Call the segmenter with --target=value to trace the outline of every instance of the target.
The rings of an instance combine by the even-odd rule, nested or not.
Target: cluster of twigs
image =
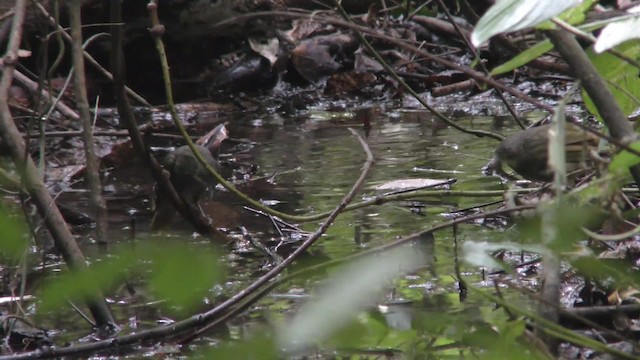
[[[18,52],[22,34],[22,28],[25,12],[26,1],[17,1],[15,7],[11,35],[7,50],[2,60],[2,79],[0,83],[0,115],[0,130],[4,144],[8,149],[19,172],[24,186],[27,190],[54,239],[56,246],[61,251],[66,262],[71,269],[81,271],[87,267],[87,263],[74,238],[43,182],[42,177],[28,153],[23,140],[14,122],[8,104],[8,90],[12,82],[14,69],[18,59]],[[115,321],[101,293],[96,293],[91,299],[87,299],[87,304],[98,326],[102,327],[115,325]],[[72,6],[80,7],[80,2],[76,1]]]

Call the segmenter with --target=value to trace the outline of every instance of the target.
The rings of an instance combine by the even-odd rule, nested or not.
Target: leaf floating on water
[[[447,180],[435,179],[421,178],[416,179],[398,179],[383,183],[379,185],[374,186],[373,189],[378,191],[399,190],[403,190],[419,188],[432,187],[436,187],[450,182]]]

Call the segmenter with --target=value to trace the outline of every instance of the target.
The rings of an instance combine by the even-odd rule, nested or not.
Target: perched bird
[[[541,126],[529,128],[505,138],[495,151],[494,157],[484,169],[502,172],[502,163],[505,163],[524,178],[535,181],[552,181],[553,174],[548,164],[548,146],[550,125],[541,125]],[[589,148],[597,146],[598,138],[592,134],[571,123],[566,123],[565,138],[567,171],[576,171],[587,162]]]
[[[165,170],[169,172],[169,178],[173,187],[183,200],[186,206],[194,207],[199,211],[198,201],[209,191],[214,189],[218,182],[208,170],[196,157],[188,145],[184,145],[177,148],[173,152],[169,153],[160,161]],[[197,141],[195,147],[206,163],[218,172],[218,162],[217,155],[220,144],[227,136],[226,127],[222,124]],[[170,199],[160,191],[160,187],[156,185],[155,190],[155,213],[151,223],[151,230],[155,231],[171,225],[175,217],[176,212]]]

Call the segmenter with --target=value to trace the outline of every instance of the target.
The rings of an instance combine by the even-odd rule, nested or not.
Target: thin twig
[[[25,157],[26,147],[14,122],[8,106],[8,91],[13,78],[15,65],[18,60],[18,50],[21,39],[25,12],[26,0],[16,0],[15,5],[15,15],[13,21],[11,34],[7,50],[2,60],[4,65],[0,82],[0,135],[20,173],[22,180],[29,192],[40,214],[44,219],[57,247],[61,252],[70,269],[76,271],[85,269],[87,265],[84,257],[62,216],[39,176],[34,163],[30,156]],[[115,322],[101,292],[96,290],[87,300],[87,304],[98,326],[112,326]]]
[[[504,138],[500,135],[487,131],[471,129],[467,129],[438,111],[430,105],[398,75],[395,71],[380,55],[363,35],[361,31],[356,30],[356,35],[360,42],[385,69],[393,79],[401,85],[403,89],[411,95],[424,107],[439,119],[454,128],[465,133],[481,137],[487,136],[501,141]],[[338,0],[334,0],[334,4],[340,14],[348,23],[354,23],[343,8]]]
[[[270,257],[277,264],[283,261],[282,257],[273,251],[256,239],[252,235],[244,226],[241,226],[240,229],[244,238],[249,241],[252,245],[265,254]]]
[[[37,91],[38,87],[37,83],[36,83],[30,79],[25,75],[18,71],[15,71],[15,79],[26,87],[33,92]],[[55,106],[58,111],[64,115],[74,120],[79,120],[80,116],[76,112],[70,108],[65,104],[61,102],[56,102]],[[49,92],[43,89],[41,91],[42,97],[48,99],[52,97]],[[0,70],[2,67],[0,64]]]
[[[481,68],[487,76],[491,76],[490,73],[485,64],[480,57],[476,49],[470,42],[458,25],[451,14],[447,7],[442,0],[436,0],[445,13],[449,21],[454,28],[458,34],[463,40],[468,49],[473,55]],[[519,125],[521,129],[525,129],[526,127],[522,120],[520,118],[511,104],[507,100],[504,95],[503,91],[496,89],[498,95],[509,111],[518,125]]]
[[[73,67],[73,74],[75,89],[76,102],[80,113],[83,132],[82,140],[83,138],[86,166],[85,177],[87,181],[90,192],[90,202],[95,211],[96,227],[96,242],[103,245],[108,243],[107,232],[107,210],[106,203],[102,195],[102,186],[100,178],[100,170],[94,146],[92,119],[86,88],[86,79],[83,52],[81,9],[81,4],[80,0],[72,0],[69,6],[71,28]]]
[[[39,2],[35,4],[40,12],[48,19],[52,26],[56,27],[59,33],[61,33],[66,40],[71,42],[71,38],[63,28],[56,21]],[[83,55],[87,61],[97,69],[102,74],[111,81],[113,81],[113,75],[108,71],[100,64],[87,52],[83,50]],[[140,104],[146,106],[151,107],[151,105],[140,95],[127,86],[125,86],[125,90],[127,93],[129,95]],[[112,26],[124,26],[121,22],[120,24],[109,24]]]

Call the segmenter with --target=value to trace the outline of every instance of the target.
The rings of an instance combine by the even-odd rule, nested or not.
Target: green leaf
[[[519,237],[520,241],[533,244],[542,242],[544,240],[541,230],[543,225],[540,212],[552,210],[561,215],[557,217],[555,222],[556,230],[555,241],[546,243],[554,252],[574,251],[576,242],[583,240],[586,237],[582,231],[582,227],[588,228],[601,221],[601,213],[598,208],[581,203],[567,196],[567,198],[562,198],[557,202],[548,204],[546,208],[541,208],[535,216],[519,219],[517,225]],[[553,206],[558,207],[555,209],[549,209],[548,206]]]
[[[516,320],[510,321],[505,323],[500,329],[505,339],[510,342],[516,342],[518,337],[524,334],[525,329],[527,324],[525,320]]]
[[[151,272],[149,280],[150,289],[160,299],[166,300],[169,306],[180,311],[186,311],[203,299],[207,294],[209,289],[222,279],[222,272],[219,263],[219,257],[218,253],[198,251],[192,248],[170,244],[157,244],[148,250],[151,263]]]
[[[640,38],[640,14],[638,14],[629,18],[625,18],[607,25],[600,33],[594,45],[594,51],[597,53],[601,53],[626,41]]]
[[[66,305],[68,300],[83,301],[100,291],[105,292],[135,274],[149,274],[149,286],[155,295],[166,302],[171,309],[190,310],[190,306],[203,298],[207,292],[221,277],[217,254],[213,252],[206,252],[183,246],[155,241],[151,244],[140,245],[133,249],[123,248],[116,251],[111,257],[92,264],[82,271],[67,271],[57,277],[49,279],[49,283],[41,290],[41,311],[47,312]],[[145,268],[151,271],[144,272]]]
[[[486,348],[492,345],[496,341],[500,339],[500,335],[497,331],[496,327],[492,326],[487,323],[482,323],[477,325],[467,333],[462,335],[462,342],[473,347],[482,348]]]
[[[567,173],[566,168],[565,125],[565,105],[566,99],[564,98],[556,105],[554,114],[552,118],[552,124],[549,133],[548,156],[549,168],[554,171],[554,184],[557,190],[566,187],[566,179]]]
[[[48,283],[41,289],[39,297],[41,300],[39,311],[44,312],[49,312],[67,306],[67,301],[83,301],[93,296],[98,291],[104,290],[114,286],[128,276],[128,270],[136,261],[136,256],[134,252],[128,251],[124,251],[100,262],[92,264],[90,267],[82,271],[65,271],[59,276],[48,279]]]
[[[10,210],[5,208],[0,203],[0,228],[0,232],[2,235],[2,239],[0,242],[0,254],[1,254],[9,258],[16,259],[20,258],[26,250],[28,245],[28,232],[23,217]]]
[[[495,68],[491,71],[491,75],[494,76],[505,73],[509,72],[521,66],[523,66],[535,59],[553,49],[553,44],[548,40],[540,42],[531,47],[517,55],[510,60],[503,64]]]
[[[591,48],[588,52],[589,57],[601,76],[607,83],[609,89],[613,94],[618,104],[626,116],[630,115],[634,110],[640,106],[640,81],[639,70],[630,64],[609,53],[596,54]],[[615,49],[629,57],[636,60],[640,60],[640,40],[626,42]],[[583,89],[583,96],[585,104],[590,112],[596,115],[602,123],[602,118],[588,94]]]
[[[301,308],[299,312],[289,324],[281,328],[278,334],[279,341],[282,347],[291,351],[301,350],[318,342],[324,341],[337,331],[350,323],[358,313],[371,305],[391,279],[405,272],[413,270],[424,263],[425,254],[421,254],[418,250],[412,247],[405,246],[393,249],[377,255],[349,264],[335,275],[316,298]]]
[[[582,0],[580,4],[562,13],[557,16],[558,19],[570,24],[573,25],[581,24],[585,21],[587,12],[590,10],[593,5],[597,0]],[[557,28],[555,24],[550,21],[546,21],[535,28],[542,30],[552,30]]]
[[[635,165],[640,164],[640,157],[625,150],[624,150],[619,153],[613,157],[609,166],[609,173],[620,174],[625,173],[629,168]],[[640,152],[640,141],[637,141],[629,145],[630,148]]]
[[[376,317],[369,313],[363,313],[354,320],[332,335],[327,342],[331,346],[347,348],[372,347],[377,346],[381,340],[387,337],[391,330],[381,317]],[[397,347],[401,344],[393,344]]]
[[[474,46],[478,46],[493,36],[500,33],[514,31],[534,26],[557,15],[570,8],[579,4],[581,0],[567,0],[563,1],[553,0],[499,0],[484,14],[478,22],[472,34],[471,39]]]
[[[491,75],[496,76],[508,72],[525,65],[531,61],[553,49],[552,43],[547,39],[536,44],[530,47],[503,64],[495,68],[491,71]],[[588,32],[593,31],[606,26],[611,23],[615,22],[614,19],[608,19],[606,20],[598,21],[582,25],[578,27],[581,31]],[[573,9],[569,10],[570,13],[582,7],[583,4]],[[566,22],[574,23],[570,19]]]
[[[603,279],[609,282],[613,280],[616,288],[620,288],[630,286],[637,288],[640,284],[640,277],[636,272],[634,268],[630,266],[628,261],[624,259],[600,259],[593,256],[584,256],[575,258],[568,259],[580,274],[596,279]]]
[[[556,232],[555,241],[546,243],[554,252],[574,251],[576,242],[583,240],[585,236],[581,229],[584,227],[589,227],[599,220],[599,215],[598,208],[584,204],[578,205],[575,200],[561,198],[559,202],[552,203],[548,205],[558,207],[553,211],[563,216],[558,216],[555,220]],[[524,241],[533,243],[542,241],[543,234],[540,230],[543,225],[540,214],[536,214],[536,216],[529,218],[525,218],[518,221],[518,228],[520,232],[520,238]],[[541,208],[539,212],[551,210],[547,208]]]

